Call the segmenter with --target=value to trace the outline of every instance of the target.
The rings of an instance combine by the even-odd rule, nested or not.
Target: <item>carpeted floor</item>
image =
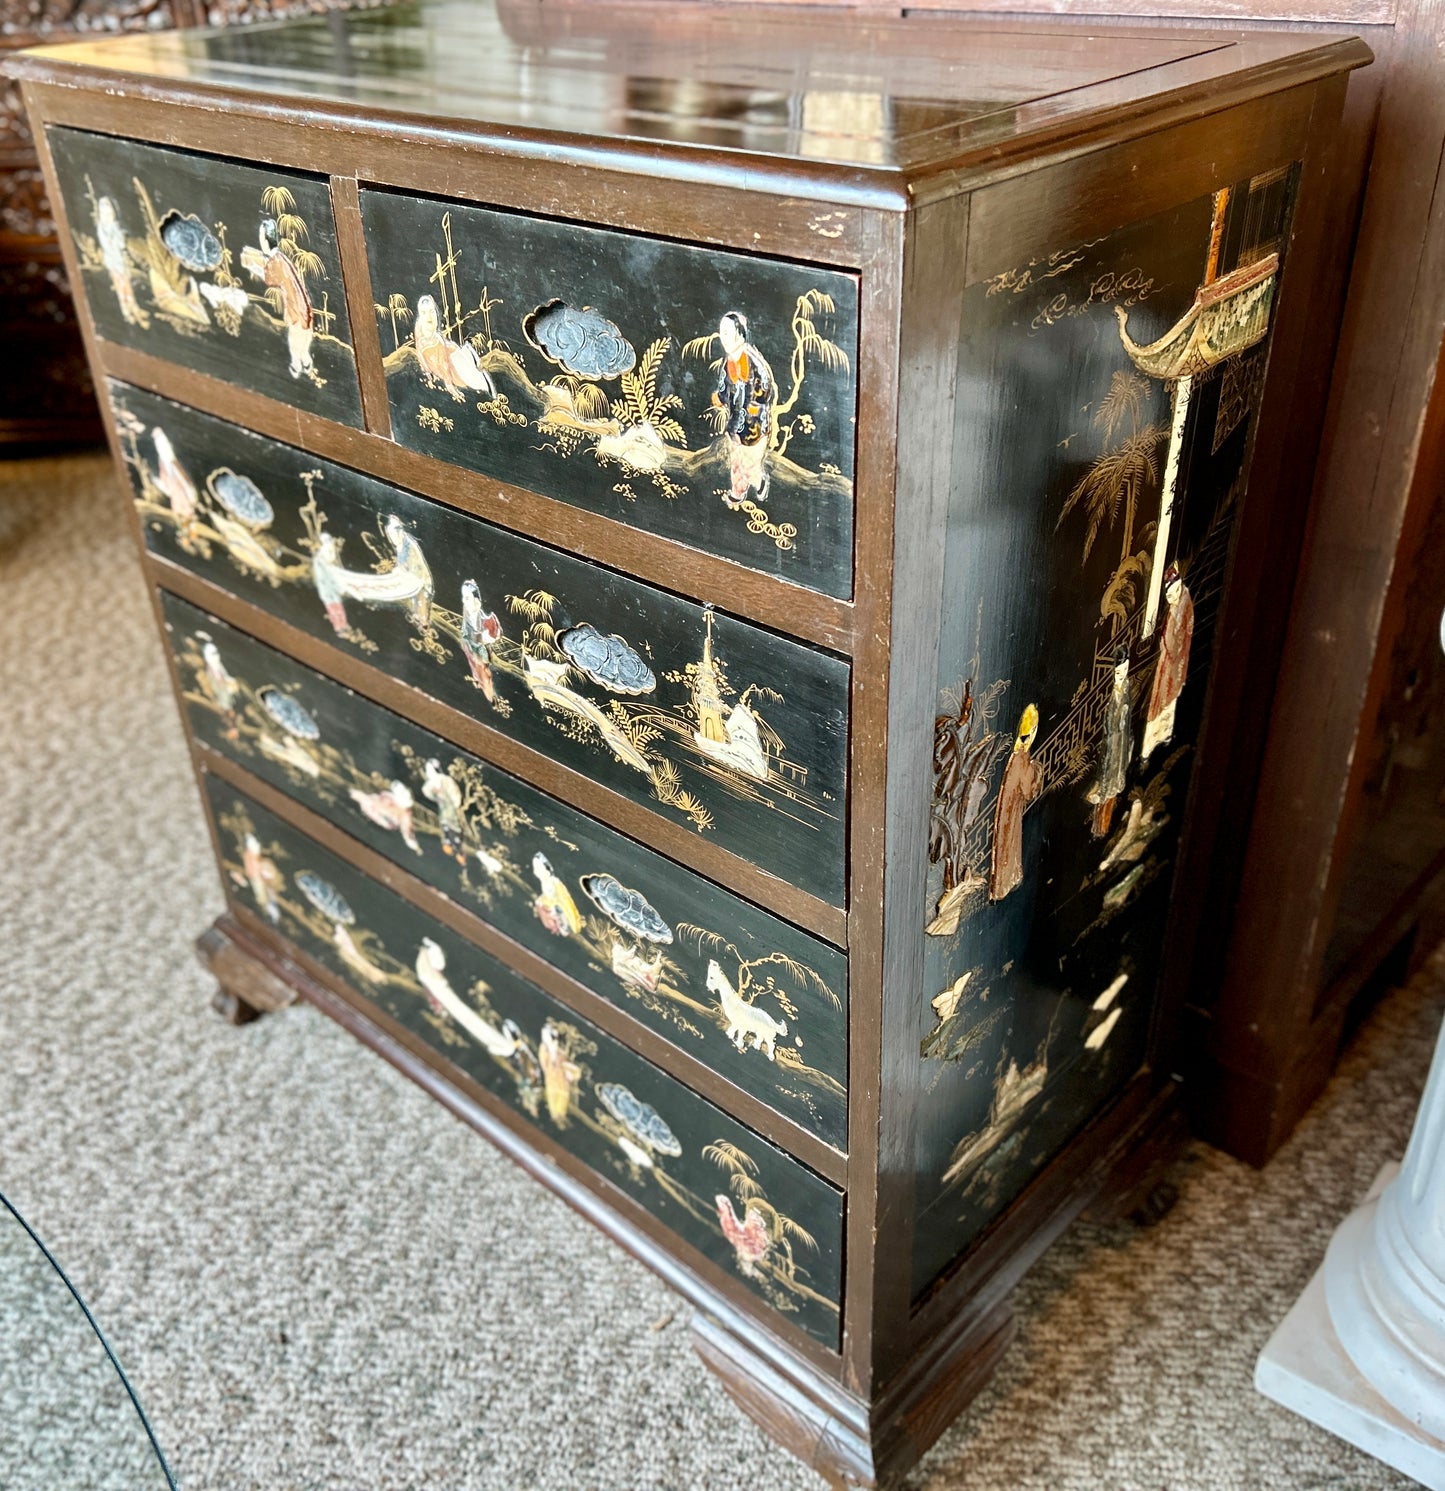
[[[728,1491],[737,1486],[804,1491],[822,1484],[742,1420],[690,1351],[685,1307],[661,1285],[401,1077],[308,1007],[232,1030],[213,1017],[191,943],[222,903],[149,608],[108,464],[99,457],[0,463],[0,926],[0,1183],[81,1288],[127,1367],[185,1491]],[[1018,1293],[1021,1333],[997,1377],[907,1484],[914,1491],[1403,1487],[1407,1482],[1255,1395],[1250,1377],[1257,1352],[1315,1268],[1331,1229],[1406,1139],[1445,1000],[1445,965],[1386,1001],[1349,1054],[1322,1104],[1263,1175],[1201,1147],[1186,1165],[1179,1206],[1154,1230],[1074,1228]]]

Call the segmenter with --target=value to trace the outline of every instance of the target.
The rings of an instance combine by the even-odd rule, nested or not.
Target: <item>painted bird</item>
[[[540,894],[533,900],[534,912],[547,930],[555,935],[563,936],[580,932],[583,926],[581,915],[566,885],[554,872],[546,856],[538,851],[532,860],[532,868],[540,887]]]
[[[756,1276],[758,1266],[767,1257],[771,1244],[769,1230],[763,1214],[753,1206],[746,1207],[743,1220],[738,1219],[728,1196],[719,1193],[715,1198],[719,1220],[724,1234],[734,1248],[740,1272],[749,1277]]]
[[[502,626],[496,613],[483,610],[479,589],[474,579],[468,578],[462,585],[462,620],[460,634],[461,647],[469,667],[473,684],[482,691],[489,704],[495,702],[495,691],[488,647],[502,637]]]
[[[414,832],[413,816],[414,798],[409,788],[400,780],[393,780],[386,789],[370,793],[357,788],[349,788],[349,794],[365,817],[385,830],[399,832],[408,848],[419,855],[423,852]]]

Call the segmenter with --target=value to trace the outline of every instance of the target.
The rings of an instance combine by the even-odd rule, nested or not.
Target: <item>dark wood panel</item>
[[[846,955],[729,894],[521,781],[168,594],[162,602],[192,736],[292,796],[740,1086],[838,1148],[846,1145]]]
[[[840,661],[587,564],[344,468],[137,390],[111,385],[117,416],[125,425],[131,478],[150,548],[328,642],[378,662],[395,676],[660,813],[836,905],[842,902],[848,668]]]
[[[1298,170],[1280,161],[1274,169],[1094,239],[1028,257],[969,288],[958,367],[958,423],[932,745],[934,783],[922,993],[916,1025],[917,1197],[914,1290],[921,1293],[1089,1119],[1104,1110],[1143,1065],[1161,1005],[1160,977],[1171,892],[1208,694],[1211,659],[1263,381],[1280,254],[1287,243]]]
[[[851,595],[858,285],[855,276],[476,206],[388,192],[363,191],[361,204],[395,437],[401,444],[840,597]]]
[[[207,797],[233,894],[343,981],[353,992],[421,1039],[437,1069],[456,1068],[527,1117],[710,1259],[736,1269],[757,1295],[824,1344],[836,1347],[841,1286],[841,1193],[515,974],[216,778],[206,777]]]
[[[345,423],[361,424],[360,396],[329,194],[326,182],[67,129],[52,129],[48,134],[92,316],[100,335]]]

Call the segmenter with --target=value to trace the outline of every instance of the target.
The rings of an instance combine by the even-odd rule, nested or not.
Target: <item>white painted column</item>
[[[1435,1440],[1445,1441],[1445,1157],[1441,1143],[1445,1130],[1445,1031],[1443,1027],[1402,1169],[1377,1197],[1347,1217],[1331,1241],[1323,1269],[1330,1318],[1342,1345],[1363,1376],[1403,1416]]]
[[[1445,1491],[1445,1142],[1445,1028],[1441,1029],[1429,1078],[1402,1166],[1386,1166],[1366,1201],[1337,1228],[1320,1270],[1261,1354],[1254,1379],[1260,1391],[1437,1491]]]

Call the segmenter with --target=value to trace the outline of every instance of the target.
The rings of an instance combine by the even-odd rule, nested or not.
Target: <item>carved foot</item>
[[[201,962],[217,981],[218,987],[212,998],[212,1008],[231,1025],[244,1025],[265,1013],[285,1007],[297,1000],[296,990],[276,973],[261,956],[258,944],[232,916],[224,914],[197,940],[197,954]]]

